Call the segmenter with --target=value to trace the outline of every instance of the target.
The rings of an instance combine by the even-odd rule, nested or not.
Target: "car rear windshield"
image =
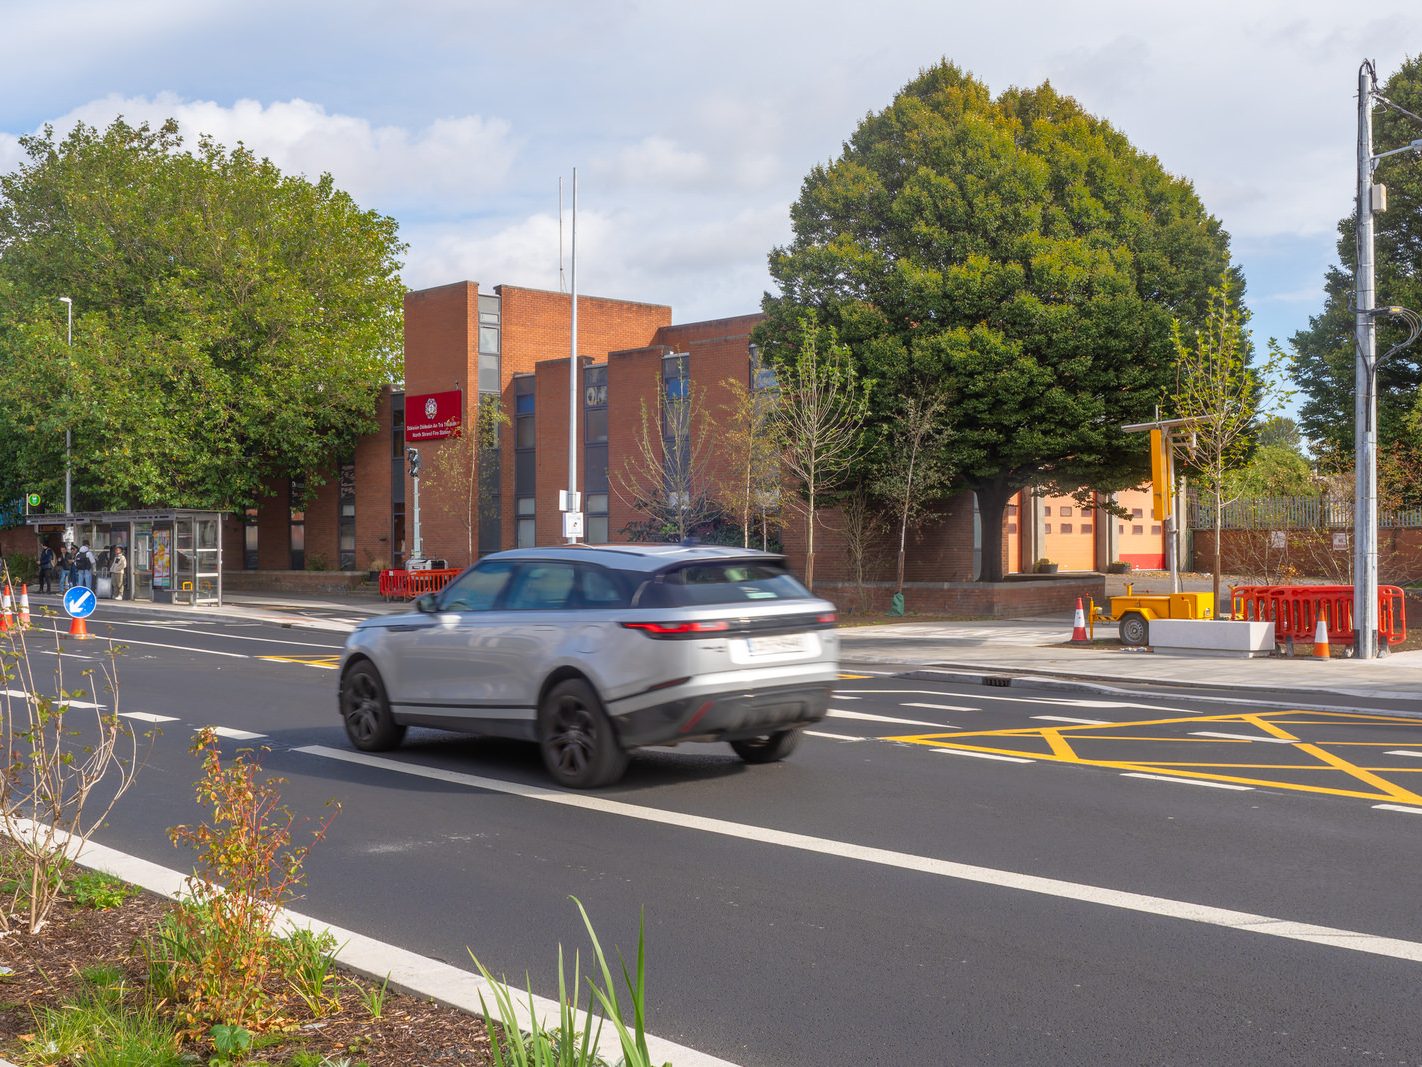
[[[808,599],[813,595],[778,563],[761,560],[728,560],[684,565],[658,575],[642,589],[635,607],[674,607],[750,603],[769,603],[782,600]]]

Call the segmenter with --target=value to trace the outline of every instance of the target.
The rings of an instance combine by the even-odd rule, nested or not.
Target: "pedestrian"
[[[55,572],[56,555],[53,549],[47,544],[43,544],[39,554],[39,592],[43,594],[53,594],[53,584]]]
[[[127,565],[126,557],[122,546],[115,546],[112,551],[112,558],[110,564],[110,571],[113,588],[113,600],[124,600],[125,588],[125,581]]]
[[[64,548],[61,563],[61,594],[78,583],[78,574],[76,565],[77,557],[77,547],[71,542],[67,542]]]
[[[81,544],[76,557],[77,583],[90,590],[94,589],[95,558],[87,541]]]

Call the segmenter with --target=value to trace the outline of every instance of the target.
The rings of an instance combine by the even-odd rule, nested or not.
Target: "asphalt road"
[[[1414,883],[1422,848],[1422,720],[1267,709],[1227,697],[1195,702],[1177,693],[1101,697],[1028,686],[994,688],[883,667],[844,680],[832,713],[784,764],[747,768],[720,745],[643,752],[617,788],[576,795],[549,787],[532,747],[415,730],[399,752],[353,762],[334,709],[339,634],[235,620],[199,619],[112,608],[92,630],[121,640],[119,710],[161,730],[137,782],[98,837],[107,844],[175,868],[192,862],[167,842],[166,827],[201,816],[191,795],[198,764],[186,749],[197,726],[223,726],[232,749],[262,745],[293,809],[319,817],[328,798],[344,809],[311,858],[304,912],[464,967],[469,954],[554,996],[557,945],[586,946],[571,895],[583,900],[605,941],[633,953],[639,915],[645,916],[653,1032],[750,1067],[892,1064],[1310,1064],[1422,1062],[1416,988],[1422,973],[1422,925]],[[103,640],[70,648],[96,657]],[[31,642],[42,672],[53,661]]]

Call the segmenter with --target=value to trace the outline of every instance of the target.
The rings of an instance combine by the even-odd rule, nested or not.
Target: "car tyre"
[[[359,750],[369,752],[388,751],[397,747],[404,739],[407,728],[394,720],[383,681],[373,664],[364,660],[352,666],[344,676],[340,691],[340,709],[347,736],[353,746]]]
[[[761,764],[777,762],[789,756],[798,745],[802,733],[798,730],[786,730],[762,737],[729,742],[731,747],[742,760],[750,764]]]
[[[1141,614],[1136,612],[1130,612],[1122,616],[1119,626],[1119,634],[1121,643],[1126,646],[1133,647],[1140,647],[1148,644],[1149,631],[1147,619]]]
[[[578,789],[589,789],[612,784],[622,777],[630,760],[630,755],[620,747],[613,727],[592,687],[582,679],[567,679],[553,686],[546,695],[538,711],[538,736],[541,755],[550,776],[562,786]]]

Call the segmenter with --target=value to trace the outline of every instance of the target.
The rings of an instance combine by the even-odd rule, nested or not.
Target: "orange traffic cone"
[[[32,624],[28,594],[27,584],[22,584],[19,602],[19,626],[23,629],[27,629],[31,628]]]
[[[12,599],[11,588],[7,582],[0,597],[0,633],[7,632],[15,628],[12,616]]]
[[[85,619],[80,617],[72,617],[68,633],[70,637],[77,639],[87,639],[91,636],[88,631]]]
[[[1071,643],[1090,643],[1086,631],[1086,627],[1082,598],[1078,597],[1076,602],[1072,635],[1070,639]]]
[[[1315,630],[1314,641],[1313,657],[1319,659],[1330,659],[1330,648],[1326,622],[1321,616],[1317,622]]]

